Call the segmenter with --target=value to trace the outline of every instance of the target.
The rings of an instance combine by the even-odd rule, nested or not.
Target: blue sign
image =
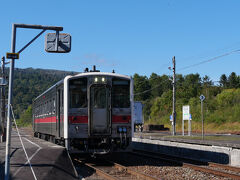
[[[205,97],[206,96],[202,95],[199,97],[201,101],[204,101]]]

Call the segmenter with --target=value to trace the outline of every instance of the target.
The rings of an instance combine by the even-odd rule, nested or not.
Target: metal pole
[[[131,108],[131,125],[132,127],[131,132],[133,138],[134,136],[134,123],[133,119],[134,113],[134,82],[132,77],[131,76],[130,83],[130,94]]]
[[[56,31],[56,40],[55,51],[58,51],[59,37],[59,31]]]
[[[62,31],[63,29],[63,27],[55,26],[51,26],[37,25],[23,24],[14,24],[15,28],[22,28],[37,29],[49,30]]]
[[[2,86],[1,91],[1,101],[2,99],[1,106],[1,116],[3,128],[3,133],[2,142],[5,141],[6,137],[6,129],[5,114],[5,86]],[[4,81],[5,79],[5,58],[3,55],[2,60],[2,67],[1,65],[2,73],[2,77]]]
[[[204,123],[203,110],[203,101],[201,101],[201,110],[202,124],[202,140],[204,140]]]
[[[172,112],[173,118],[173,124],[172,135],[175,136],[176,134],[176,114],[175,105],[176,101],[175,96],[175,72],[176,68],[175,57],[175,55],[172,60],[173,64],[173,82],[172,80],[173,86],[173,114]]]
[[[15,59],[12,59],[10,62],[9,81],[8,101],[7,122],[6,139],[6,147],[5,166],[5,180],[9,180],[10,162],[10,156],[11,138],[11,130],[12,126],[11,117],[11,111],[12,97],[13,83],[14,69],[14,65]],[[11,49],[12,53],[15,53],[16,39],[16,29],[19,28],[42,29],[45,30],[49,30],[62,31],[63,29],[63,27],[51,26],[33,25],[23,24],[13,24],[12,27],[12,45]],[[20,52],[22,51],[28,46],[35,40],[35,38],[27,44],[24,48],[20,50]],[[36,37],[38,37],[45,31],[43,31]]]
[[[184,120],[182,120],[182,136],[184,136]]]
[[[9,82],[8,102],[7,119],[7,131],[6,136],[7,134],[6,141],[6,148],[5,165],[5,180],[7,180],[9,179],[10,163],[10,156],[11,138],[11,130],[12,126],[11,117],[11,110],[10,106],[12,103],[12,91],[13,87],[14,63],[15,60],[13,58],[10,62]],[[12,26],[12,45],[11,49],[12,53],[15,53],[16,35],[16,27],[14,23]]]
[[[188,122],[188,136],[191,136],[191,119],[189,119]]]

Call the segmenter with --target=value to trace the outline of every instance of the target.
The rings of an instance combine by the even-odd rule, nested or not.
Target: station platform
[[[240,167],[240,135],[222,134],[205,134],[204,139],[202,139],[201,134],[193,134],[190,136],[182,136],[180,133],[173,137],[170,132],[162,131],[158,132],[140,132],[134,133],[134,136],[132,140],[132,145],[133,149],[136,149],[150,151],[168,155],[205,161],[208,162],[212,162],[230,165]]]
[[[30,130],[20,130],[21,137],[30,161],[32,167],[32,171],[24,152],[18,136],[16,130],[12,130],[11,148],[10,171],[10,179],[19,180],[23,180],[21,179],[27,180],[34,179],[34,174],[37,180],[46,179],[56,179],[60,180],[71,179],[77,179],[77,173],[72,163],[69,155],[65,148],[51,143],[37,138],[34,138]],[[0,143],[0,179],[4,179],[5,154],[5,143]]]

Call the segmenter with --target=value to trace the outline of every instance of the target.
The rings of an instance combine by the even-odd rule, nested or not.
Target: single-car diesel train
[[[124,151],[129,148],[131,142],[132,132],[132,108],[133,102],[132,98],[133,92],[133,80],[128,76],[112,73],[106,73],[100,72],[95,68],[89,72],[87,69],[84,73],[71,76],[67,76],[47,90],[35,99],[33,103],[33,124],[34,136],[65,146],[70,152],[102,153],[106,153],[112,151]]]

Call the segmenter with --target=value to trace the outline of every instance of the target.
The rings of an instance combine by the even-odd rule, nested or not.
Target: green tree
[[[151,87],[152,91],[151,90],[151,95],[152,97],[156,97],[161,96],[161,95],[163,92],[163,90],[161,82],[161,77],[155,73],[152,73],[149,79],[149,83]]]
[[[150,96],[150,89],[151,87],[149,83],[148,78],[145,76],[141,76],[137,74],[134,74],[134,91],[135,97],[134,97],[136,101],[143,101],[147,100]]]
[[[231,88],[238,88],[239,86],[239,81],[237,76],[235,72],[233,72],[229,75],[228,80],[230,89]]]
[[[191,97],[195,97],[199,95],[201,91],[202,87],[201,89],[201,78],[199,74],[198,73],[196,74],[191,74],[187,75],[184,77],[184,81],[183,86],[185,90],[188,90],[188,96]]]
[[[160,76],[155,73],[152,73],[149,79],[149,83],[151,87],[151,96],[154,98],[162,95],[163,93],[164,92],[169,90],[172,89],[172,83],[170,79],[169,80],[169,76],[165,75]]]
[[[32,107],[30,104],[27,109],[27,110],[24,111],[21,115],[19,120],[19,124],[20,126],[23,125],[28,125],[32,123]]]
[[[228,86],[228,80],[226,75],[224,74],[222,74],[220,78],[220,82],[219,80],[220,84],[220,86],[224,88],[227,88]]]

